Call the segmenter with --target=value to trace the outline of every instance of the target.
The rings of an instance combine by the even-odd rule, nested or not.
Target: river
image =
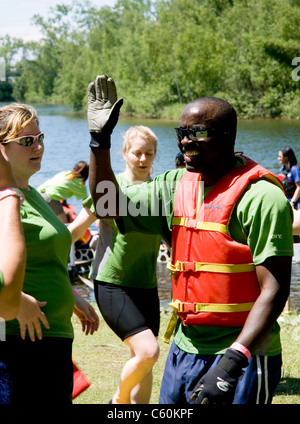
[[[45,132],[45,152],[41,171],[32,177],[30,183],[36,187],[56,173],[68,169],[72,169],[75,163],[80,160],[89,161],[89,136],[86,117],[74,112],[70,108],[48,106],[50,107],[37,107],[41,131]],[[300,145],[298,137],[300,136],[300,121],[274,120],[251,120],[247,121],[239,121],[236,145],[236,151],[240,151],[265,167],[276,173],[280,170],[277,158],[278,149],[286,145],[292,146],[298,159],[300,160]],[[111,154],[113,170],[117,173],[122,172],[125,167],[121,152],[122,140],[122,135],[131,125],[147,125],[154,131],[158,138],[158,151],[154,166],[153,177],[175,166],[175,157],[178,151],[174,128],[179,123],[174,121],[140,120],[120,120],[113,133]],[[291,308],[300,310],[300,263],[293,264],[290,302]],[[158,264],[158,276],[160,291],[161,302],[167,302],[170,291],[170,284],[169,277],[164,264]],[[74,198],[68,199],[79,213],[82,204]]]

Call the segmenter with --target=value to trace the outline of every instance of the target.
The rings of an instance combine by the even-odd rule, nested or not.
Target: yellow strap
[[[175,265],[169,262],[166,267],[173,272],[179,271],[184,272],[191,270],[192,271],[215,272],[220,273],[238,273],[254,271],[255,267],[254,263],[242,264],[227,264],[211,263],[191,262],[187,262],[177,261]]]
[[[207,222],[195,220],[190,218],[178,217],[173,217],[172,221],[172,225],[175,225],[189,227],[195,228],[199,230],[213,231],[217,231],[222,233],[229,234],[227,225],[211,222]]]
[[[195,307],[194,313],[203,312],[217,312],[224,313],[241,312],[245,312],[250,311],[255,302],[249,302],[247,303],[224,304],[210,303],[194,303]],[[180,302],[179,300],[176,300],[170,303],[171,307],[179,312],[184,312],[184,302]]]
[[[178,318],[176,310],[173,310],[171,316],[164,334],[162,339],[163,339],[164,342],[169,343],[170,341],[170,339],[175,329]]]

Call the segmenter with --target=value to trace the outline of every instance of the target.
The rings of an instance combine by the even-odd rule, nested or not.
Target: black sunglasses
[[[206,142],[212,141],[210,140],[204,140],[205,138],[210,137],[211,137],[217,133],[221,135],[230,135],[230,131],[223,131],[217,130],[213,128],[208,128],[200,126],[196,126],[188,128],[179,127],[175,128],[177,140],[180,141],[185,137],[192,141],[197,141],[202,140]]]
[[[215,131],[213,128],[207,128],[200,126],[196,126],[194,127],[187,128],[179,127],[175,128],[176,136],[178,140],[179,141],[181,141],[186,136],[189,140],[194,141],[201,140],[211,136],[214,135]]]

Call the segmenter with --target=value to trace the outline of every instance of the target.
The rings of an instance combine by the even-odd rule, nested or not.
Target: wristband
[[[238,351],[244,354],[247,358],[249,360],[251,356],[251,352],[244,346],[241,344],[237,342],[234,342],[230,347],[230,348]]]
[[[1,200],[9,196],[18,196],[20,199],[20,205],[22,205],[25,199],[25,197],[21,190],[17,188],[5,188],[7,189],[0,190],[0,200]]]
[[[90,132],[91,138],[89,146],[92,148],[100,148],[103,150],[109,150],[111,146],[110,133],[106,133],[102,132],[103,133]]]

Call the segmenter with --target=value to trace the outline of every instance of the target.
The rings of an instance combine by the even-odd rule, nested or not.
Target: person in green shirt
[[[54,212],[62,222],[67,223],[73,221],[67,214],[63,207],[63,202],[65,203],[68,198],[74,196],[78,199],[84,199],[88,196],[85,184],[86,180],[88,179],[89,167],[88,163],[84,161],[80,161],[75,164],[73,170],[63,171],[55,175],[50,179],[46,181],[38,187],[38,190]]]
[[[211,325],[184,325],[179,321],[165,367],[159,402],[164,404],[171,403],[181,404],[192,403],[226,404],[237,403],[270,403],[281,374],[281,352],[279,327],[276,321],[282,311],[288,297],[291,277],[291,261],[293,253],[292,224],[292,211],[288,201],[280,187],[264,179],[259,179],[248,186],[233,208],[228,231],[234,241],[249,247],[253,260],[255,273],[260,292],[242,328]],[[235,168],[240,166],[240,157],[234,153],[237,124],[236,111],[227,101],[213,97],[205,97],[194,100],[185,107],[182,113],[179,126],[176,130],[179,147],[184,156],[187,169],[170,171],[139,187],[139,191],[133,186],[120,190],[110,164],[110,136],[117,122],[122,99],[117,100],[116,87],[112,79],[102,75],[89,85],[88,120],[91,137],[90,174],[90,189],[98,218],[107,215],[116,219],[122,232],[137,231],[159,234],[167,241],[176,247],[172,226],[174,198],[178,183],[187,173],[197,173],[204,186],[204,205],[210,190]],[[113,183],[110,193],[111,203],[115,202],[116,208],[109,207],[106,211],[101,207],[104,194],[98,187],[106,181]],[[143,213],[131,214],[137,204]],[[209,249],[209,245],[203,245],[202,250]],[[196,190],[191,196],[197,197]]]
[[[11,104],[0,109],[0,142],[5,156],[10,162],[18,188],[23,194],[25,199],[20,212],[27,253],[27,259],[20,307],[17,318],[6,322],[6,342],[1,345],[0,360],[11,372],[5,390],[10,393],[6,403],[21,404],[34,402],[40,405],[52,402],[54,395],[56,404],[68,404],[72,402],[73,371],[72,356],[72,343],[74,335],[71,318],[74,311],[80,319],[84,331],[91,334],[98,328],[99,319],[91,305],[78,294],[74,295],[68,274],[67,267],[71,243],[71,235],[67,228],[56,216],[38,192],[29,183],[29,178],[40,169],[44,148],[44,134],[40,131],[38,118],[34,109],[23,104]]]
[[[112,398],[112,403],[120,403],[124,404],[135,403],[144,404],[149,403],[152,389],[152,369],[159,356],[159,348],[157,340],[160,320],[160,309],[157,286],[156,269],[157,258],[161,240],[158,235],[135,233],[122,235],[119,231],[114,220],[100,219],[99,238],[90,276],[94,281],[95,297],[102,315],[109,326],[130,349],[131,357],[124,365],[118,387]],[[150,180],[150,175],[157,148],[157,138],[150,128],[143,126],[135,126],[128,129],[124,135],[123,150],[123,156],[126,163],[126,171],[116,176],[120,187],[133,186],[138,187],[143,182]],[[75,220],[68,227],[72,234],[81,235],[91,223],[97,219],[91,197],[83,202],[84,207]]]

